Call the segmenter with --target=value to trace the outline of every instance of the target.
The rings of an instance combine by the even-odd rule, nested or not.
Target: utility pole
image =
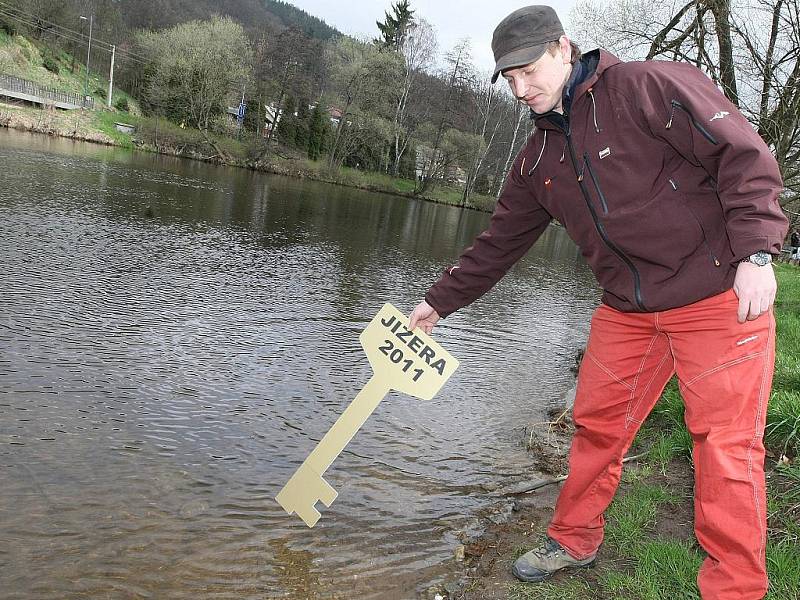
[[[81,20],[89,20],[89,34],[87,52],[86,68],[86,72],[84,92],[84,99],[83,104],[86,108],[86,100],[89,94],[88,92],[89,84],[89,66],[91,47],[92,37],[93,19],[93,15],[90,14],[88,19],[84,16],[80,16]]]
[[[107,97],[107,103],[108,109],[112,107],[113,80],[114,71],[115,53],[115,45],[112,45],[112,49],[110,66],[109,85]]]

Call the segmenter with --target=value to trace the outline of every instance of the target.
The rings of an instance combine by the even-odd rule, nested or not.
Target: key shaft
[[[387,384],[382,381],[378,375],[373,375],[312,451],[304,463],[322,476],[332,463],[356,434],[386,395],[390,389]]]

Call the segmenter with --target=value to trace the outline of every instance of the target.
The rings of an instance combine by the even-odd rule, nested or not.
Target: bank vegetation
[[[449,200],[468,206],[476,194],[486,203],[498,194],[511,161],[532,130],[532,120],[502,85],[491,86],[472,58],[470,42],[464,39],[451,48],[439,48],[435,26],[416,15],[412,0],[387,1],[383,19],[377,22],[371,40],[343,35],[317,18],[279,0],[188,1],[126,0],[0,0],[0,28],[6,36],[26,36],[41,49],[42,64],[51,71],[65,71],[91,82],[87,91],[102,106],[114,44],[117,91],[111,103],[125,121],[143,116],[141,144],[174,148],[227,161],[230,157],[253,164],[280,163],[290,157],[311,161],[295,170],[325,172],[333,179],[342,168],[403,181],[395,186],[412,194],[429,195],[438,187],[446,188]],[[654,4],[639,0],[582,0],[570,16],[568,29],[585,49],[599,44],[627,59],[665,59],[691,62],[705,71],[752,122],[777,157],[788,188],[781,201],[794,223],[800,219],[797,198],[800,183],[800,19],[797,0],[748,0]],[[89,59],[89,78],[81,71],[88,40],[87,13],[92,17],[94,40]],[[0,71],[19,75],[16,61],[0,58]],[[198,148],[191,134],[183,136],[175,129],[192,130],[201,141]],[[234,114],[243,105],[243,120]]]

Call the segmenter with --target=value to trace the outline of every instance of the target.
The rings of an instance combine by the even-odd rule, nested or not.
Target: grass
[[[617,499],[609,508],[606,513],[606,518],[609,525],[606,535],[606,540],[613,545],[622,548],[629,548],[639,544],[654,525],[658,507],[664,504],[673,504],[678,502],[679,498],[663,486],[649,484],[642,481],[636,481],[630,488],[628,492]]]
[[[783,453],[796,457],[800,451],[800,268],[787,264],[776,264],[775,269],[779,284],[779,291],[775,302],[776,312],[777,352],[772,396],[768,408],[765,438],[768,445]]]
[[[395,177],[387,174],[344,167],[331,170],[325,157],[317,161],[313,161],[298,155],[294,151],[295,155],[284,158],[276,156],[271,159],[277,165],[292,171],[299,171],[307,174],[312,178],[323,181],[367,189],[378,192],[395,193],[406,195],[413,195],[415,188],[414,180]],[[462,199],[462,189],[442,185],[438,185],[424,195],[423,198],[447,204],[460,206]],[[468,203],[467,207],[490,211],[494,208],[495,201],[494,197],[478,194],[472,194]]]
[[[41,48],[22,35],[7,36],[8,42],[0,45],[0,70],[8,74],[28,80],[40,85],[51,87],[68,92],[83,94],[85,82],[85,68],[76,63],[76,73],[71,73],[71,57],[67,60],[61,52],[55,58],[61,72],[57,75],[44,68],[43,63],[44,55],[52,53],[45,45]],[[95,89],[101,84],[98,78],[93,75],[90,79],[90,91]]]
[[[765,432],[765,440],[767,444],[781,454],[790,454],[796,457],[800,443],[800,391],[779,390],[773,392],[767,412],[767,424]]]
[[[612,503],[606,513],[607,521],[605,542],[622,560],[602,569],[597,578],[602,597],[648,600],[660,600],[664,598],[687,599],[700,599],[695,577],[704,556],[694,539],[685,540],[667,539],[651,534],[660,516],[677,502],[691,502],[689,497],[681,498],[665,487],[647,482],[648,471],[646,463],[642,473],[629,478],[630,487]],[[783,468],[790,476],[784,478],[782,486],[770,490],[770,539],[767,549],[767,561],[770,578],[770,590],[766,600],[788,600],[796,598],[800,585],[800,527],[796,514],[800,505],[800,466],[793,465]],[[536,595],[538,587],[530,589],[527,596],[521,593],[515,597],[524,598],[550,597]],[[591,598],[597,595],[585,594],[565,597]],[[569,587],[574,590],[580,590],[578,583],[570,582]],[[552,583],[553,588],[558,588],[561,583]]]
[[[536,585],[524,584],[515,584],[510,587],[509,592],[509,600],[579,600],[593,597],[591,588],[586,582],[579,578],[572,578],[565,581],[551,582],[544,582]]]
[[[624,493],[618,496],[606,512],[606,543],[621,557],[624,564],[622,570],[611,569],[604,571],[600,577],[601,586],[611,597],[635,598],[645,600],[658,600],[665,598],[695,599],[700,597],[694,580],[702,560],[694,541],[666,539],[652,535],[660,513],[681,502],[688,502],[689,498],[680,496],[663,485],[655,485],[647,481],[652,470],[646,462],[633,477],[626,477],[628,486]]]
[[[153,116],[145,117],[139,117],[126,113],[122,113],[125,121],[136,126],[137,130],[131,138],[144,145],[143,150],[157,151],[165,149],[173,149],[180,154],[191,157],[203,156],[208,157],[216,155],[216,151],[208,142],[202,132],[191,126],[182,127],[167,119]],[[234,165],[243,165],[248,157],[248,143],[228,136],[209,133],[208,136],[220,150],[226,154]]]
[[[73,57],[62,50],[54,50],[45,44],[35,42],[21,35],[11,36],[0,29],[0,71],[10,75],[26,79],[40,85],[64,91],[83,95],[86,85],[86,73],[84,60],[74,60],[75,72],[72,71]],[[107,74],[91,71],[88,83],[88,93],[94,97],[96,107],[105,106],[105,100],[94,92],[98,90],[105,92],[108,88]],[[59,68],[58,75],[49,71],[43,65],[45,56],[51,56]],[[124,96],[131,99],[126,93],[120,90],[114,90],[114,99]],[[130,103],[135,106],[135,101]]]
[[[675,458],[684,457],[692,461],[692,439],[684,424],[684,405],[678,389],[677,379],[673,378],[668,384],[638,437],[640,444],[649,445],[648,457],[658,465],[661,472],[665,473],[668,465]]]
[[[770,574],[770,590],[765,600],[780,600],[797,599],[800,588],[800,551],[797,546],[792,547],[784,545],[772,545],[767,547],[767,563]]]
[[[437,186],[427,195],[436,200],[447,204],[460,205],[462,201],[462,190],[460,189],[443,186]],[[468,206],[489,211],[493,210],[496,201],[495,197],[474,193],[470,197]]]
[[[772,474],[768,486],[768,522],[771,538],[776,541],[775,546],[779,547],[800,548],[800,464],[795,463],[781,464],[776,468],[776,473]]]
[[[796,462],[790,463],[782,463],[776,468],[776,472],[780,477],[768,486],[769,494],[768,502],[770,542],[767,548],[767,563],[771,578],[771,588],[767,600],[774,600],[797,597],[800,586],[800,463]]]
[[[131,134],[118,131],[115,126],[115,122],[123,121],[127,123],[135,124],[136,119],[128,115],[122,115],[108,111],[96,111],[93,115],[95,126],[112,139],[116,145],[131,149],[135,147],[133,143]]]
[[[699,593],[695,582],[698,569],[702,561],[700,554],[692,544],[682,541],[657,539],[646,541],[630,549],[629,554],[634,564],[632,572],[628,574],[627,585],[623,589],[635,597],[644,600],[661,600],[665,598],[682,599],[699,599]]]
[[[670,462],[677,457],[684,457],[691,462],[693,460],[692,453],[692,440],[690,435],[685,428],[677,428],[673,430],[663,431],[656,431],[650,437],[649,443],[651,444],[648,453],[648,459],[658,466],[659,470],[662,474],[666,474]]]

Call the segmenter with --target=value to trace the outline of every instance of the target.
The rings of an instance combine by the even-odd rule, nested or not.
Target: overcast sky
[[[433,25],[437,33],[440,53],[446,52],[464,37],[470,37],[473,59],[478,68],[487,71],[494,67],[490,44],[494,28],[505,16],[528,3],[523,0],[411,0],[410,5],[415,12],[415,16],[423,18]],[[288,0],[289,3],[323,20],[343,33],[350,35],[373,38],[379,33],[375,21],[384,20],[385,12],[391,8],[394,0],[345,0],[334,2],[330,0]],[[569,13],[576,0],[553,0],[545,3],[554,7],[567,28]]]

